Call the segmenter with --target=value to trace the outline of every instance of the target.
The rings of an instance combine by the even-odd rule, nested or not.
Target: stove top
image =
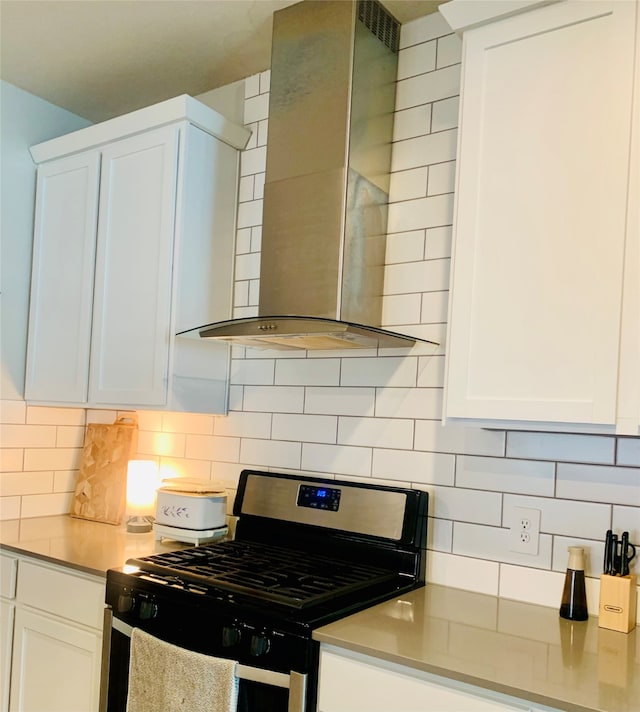
[[[397,572],[368,565],[294,549],[243,541],[229,541],[205,546],[131,560],[130,564],[137,566],[142,572],[170,577],[174,576],[184,581],[248,595],[254,598],[296,608],[304,608],[396,580],[398,576]]]

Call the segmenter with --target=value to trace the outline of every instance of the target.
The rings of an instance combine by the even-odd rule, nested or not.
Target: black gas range
[[[204,654],[235,660],[240,681],[238,711],[243,712],[312,712],[315,708],[319,646],[311,637],[315,628],[424,584],[428,494],[422,491],[356,482],[246,470],[241,474],[233,511],[238,518],[235,539],[127,561],[126,567],[107,571],[104,676],[101,708],[110,712],[125,712],[128,681],[129,642],[132,628],[140,628],[163,641]]]

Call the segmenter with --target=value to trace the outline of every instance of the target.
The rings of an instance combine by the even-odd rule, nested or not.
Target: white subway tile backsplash
[[[459,97],[456,96],[441,100],[433,103],[431,115],[432,119],[431,126],[431,131],[435,133],[452,129],[458,126],[459,104]]]
[[[265,93],[250,97],[245,100],[244,117],[244,124],[258,122],[267,118],[268,116],[268,111],[269,93]]]
[[[417,386],[423,388],[442,388],[444,383],[444,376],[445,360],[443,355],[436,355],[434,356],[428,356],[420,357],[418,363],[418,375]]]
[[[385,278],[385,295],[414,293],[430,291],[443,291],[448,289],[450,273],[450,259],[436,259],[422,262],[413,262],[387,266]]]
[[[618,532],[629,531],[631,541],[636,545],[640,545],[640,507],[638,508],[621,506],[613,505],[612,528]],[[640,546],[639,547],[638,556],[640,556]]]
[[[318,358],[314,359],[276,360],[275,377],[275,384],[286,386],[304,385],[323,386],[335,386],[339,384],[340,376],[340,360],[336,358]]]
[[[23,462],[24,450],[20,448],[5,448],[3,442],[0,457],[0,472],[15,472],[23,470]]]
[[[383,297],[382,304],[382,325],[388,328],[397,327],[403,324],[412,324],[420,321],[421,297],[419,294],[411,294],[407,295],[391,295]]]
[[[428,549],[436,551],[450,552],[452,545],[453,522],[448,520],[434,518],[431,514],[428,519],[427,544]],[[429,487],[422,486],[418,489],[425,489],[429,492]]]
[[[403,171],[427,165],[431,166],[449,161],[454,161],[456,157],[457,135],[457,129],[452,129],[400,141],[393,145],[392,171]]]
[[[338,426],[338,418],[334,415],[288,414],[274,413],[271,437],[276,440],[292,440],[304,442],[335,444]]]
[[[461,454],[485,455],[499,457],[504,454],[505,433],[501,431],[494,431],[456,425],[443,425],[440,421],[428,420],[417,420],[416,425],[414,447],[420,450]]]
[[[243,282],[236,281],[234,287],[233,304],[234,308],[247,307],[249,303],[249,281],[241,281]]]
[[[623,438],[621,437],[617,439],[617,451],[616,464],[627,466],[640,466],[640,438]]]
[[[422,43],[401,50],[398,55],[398,66],[397,79],[400,80],[427,72],[433,71],[436,67],[436,40]]]
[[[476,489],[546,496],[553,497],[554,489],[554,463],[461,455],[457,458],[456,475],[456,485]]]
[[[36,494],[49,493],[53,492],[54,473],[50,471],[42,472],[8,472],[0,474],[0,491],[3,497],[10,497],[31,494]]]
[[[239,202],[244,202],[249,201],[254,199],[254,175],[249,175],[241,178],[239,182],[238,196]]]
[[[339,445],[329,445],[309,443],[303,443],[301,468],[306,471],[324,473],[332,473],[341,476],[371,477],[371,467],[372,453],[370,448]]]
[[[416,261],[421,261],[424,257],[425,241],[425,231],[419,230],[403,233],[391,234],[387,236],[385,261],[386,265],[397,263]]]
[[[304,398],[304,387],[268,386],[257,386],[251,385],[244,388],[243,410],[247,411],[272,412],[282,412],[299,413],[303,412]]]
[[[27,409],[25,401],[9,400],[0,400],[0,424],[26,424],[26,412]]]
[[[85,428],[76,426],[57,426],[56,447],[67,448],[81,448],[84,443]]]
[[[227,416],[214,418],[214,434],[217,436],[236,437],[269,438],[271,434],[271,427],[272,417],[271,413],[230,411]]]
[[[291,469],[300,469],[302,443],[268,440],[259,440],[247,438],[241,440],[240,461],[252,466],[262,468],[269,467]]]
[[[195,477],[205,479],[212,479],[211,475],[212,465],[211,461],[207,460],[196,460],[184,458],[179,458],[161,457],[159,463],[159,473],[160,479],[179,477]]]
[[[420,167],[409,170],[404,170],[397,172],[391,174],[389,196],[390,202],[395,202],[417,198],[426,197],[427,193],[427,175],[428,171],[427,167]]]
[[[21,517],[26,518],[66,514],[71,510],[72,493],[53,493],[51,494],[45,494],[27,495],[22,497]]]
[[[556,497],[567,499],[576,499],[625,505],[640,507],[640,469],[632,468],[558,463],[557,469]]]
[[[68,470],[79,469],[82,448],[53,448],[45,448],[25,449],[23,471],[28,472],[41,470],[45,471],[54,470]]]
[[[374,415],[376,394],[374,388],[351,388],[342,386],[340,387],[306,387],[306,392],[304,409],[305,413],[363,416],[370,416]]]
[[[499,595],[505,598],[559,608],[564,584],[564,574],[548,571],[542,571],[520,566],[514,566],[502,564],[500,568],[500,578]]]
[[[55,447],[56,441],[56,427],[53,425],[23,425],[3,424],[0,428],[0,437],[3,447],[15,448],[42,447],[42,448]]]
[[[440,68],[461,62],[462,50],[462,40],[460,36],[456,34],[450,34],[437,40],[437,52],[436,67]]]
[[[451,224],[453,209],[453,198],[452,194],[446,194],[393,204],[389,205],[389,218],[388,223],[390,232],[404,232],[426,227],[433,227]]]
[[[394,113],[393,141],[395,142],[420,136],[430,133],[431,129],[431,104],[425,104]],[[395,149],[395,143],[392,148],[392,153]]]
[[[239,461],[240,448],[241,439],[236,437],[229,437],[206,435],[187,435],[184,452],[184,457],[193,460],[224,461],[229,462],[235,462]]]
[[[259,90],[261,94],[268,93],[270,90],[271,70],[269,69],[264,71],[259,74]]]
[[[502,494],[493,492],[480,492],[476,490],[468,490],[456,487],[434,487],[432,505],[430,512],[431,516],[455,521],[499,526],[501,521],[502,503]]]
[[[429,171],[427,193],[429,196],[446,193],[453,193],[455,185],[455,161],[449,161],[429,166]],[[443,134],[436,134],[439,136]]]
[[[413,420],[374,418],[361,418],[342,416],[338,420],[338,432],[337,443],[341,445],[349,445],[373,447],[411,449],[413,440]]]
[[[270,385],[274,384],[275,364],[274,359],[250,359],[233,359],[231,367],[231,382],[235,384]]]
[[[426,231],[425,258],[429,260],[448,258],[451,256],[452,234],[452,226],[445,226],[443,227],[431,228]]]
[[[213,434],[213,427],[214,417],[210,415],[175,412],[165,412],[162,416],[162,431],[167,432],[191,434]]]
[[[235,265],[235,280],[248,280],[259,277],[260,261],[260,254],[250,253],[248,254],[240,255],[236,256]]]
[[[266,147],[262,146],[242,152],[240,163],[240,175],[244,176],[253,174],[264,173],[266,166]]]
[[[85,426],[85,413],[84,409],[74,408],[64,408],[31,406],[27,406],[26,420],[27,424],[36,425],[54,425]]]
[[[21,514],[21,504],[22,498],[19,496],[6,496],[8,497],[0,496],[0,521],[6,521],[20,518]]]
[[[255,74],[245,79],[245,99],[256,96],[260,93],[260,74]]]
[[[613,464],[614,458],[615,438],[572,434],[521,432],[509,432],[507,436],[507,457],[575,462],[583,462],[607,464]]]
[[[78,471],[73,470],[71,471],[58,471],[54,473],[53,484],[53,492],[57,493],[66,492],[75,492],[76,483],[78,478]]]
[[[386,388],[378,390],[376,396],[375,416],[382,417],[412,418],[437,420],[441,417],[442,407],[442,390],[435,388]]]
[[[450,455],[414,451],[408,450],[380,449],[376,448],[373,453],[373,460],[372,475],[381,479],[408,480],[412,483],[426,484],[453,485],[454,469],[454,457]]]
[[[460,66],[454,66],[436,70],[428,73],[422,74],[399,81],[397,85],[396,102],[396,110],[401,110],[419,105],[437,101],[458,95],[460,86]]]
[[[420,319],[420,323],[446,323],[447,319],[448,305],[448,291],[435,291],[431,292],[427,292],[422,295],[422,301]]]
[[[404,24],[401,26],[400,47],[401,49],[446,35],[451,34],[451,28],[442,15],[438,12],[434,12]]]
[[[265,173],[259,173],[254,175],[254,199],[263,199],[264,197]]]
[[[138,434],[138,453],[145,455],[167,456],[174,457],[185,457],[185,441],[187,436],[183,433],[151,432],[140,430]]]
[[[370,358],[364,358],[344,360],[342,366],[340,384],[348,387],[357,386],[370,386],[407,387],[416,385],[417,359],[408,357],[374,357]]]
[[[538,553],[535,555],[509,551],[509,529],[455,521],[454,525],[453,538],[453,552],[462,555],[521,565],[525,567],[542,568],[549,569],[551,565],[552,545],[552,536],[544,534],[540,535]]]
[[[259,225],[262,220],[262,216],[263,200],[252,200],[238,205],[237,220],[237,225],[239,229]]]
[[[262,235],[262,226],[258,225],[251,228],[251,252],[260,252],[261,247]]]
[[[500,568],[498,563],[444,553],[431,551],[427,557],[427,571],[426,578],[430,583],[473,591],[494,596],[498,595],[499,576]]]

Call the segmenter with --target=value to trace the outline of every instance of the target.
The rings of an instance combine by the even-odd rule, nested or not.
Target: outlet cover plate
[[[521,507],[513,507],[511,513],[510,520],[511,524],[509,534],[509,550],[513,552],[528,554],[534,556],[538,554],[539,546],[540,528],[541,510]]]

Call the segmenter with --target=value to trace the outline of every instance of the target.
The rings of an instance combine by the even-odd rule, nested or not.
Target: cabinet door
[[[636,2],[562,2],[465,32],[451,305],[449,324],[445,417],[598,424],[615,424],[630,136]]]
[[[530,705],[526,702],[509,704],[504,696],[424,673],[413,673],[410,669],[393,664],[354,654],[335,654],[323,651],[321,655],[318,700],[318,712],[387,712],[391,710],[399,712],[511,712],[530,710]]]
[[[0,708],[1,712],[7,712],[8,708],[11,660],[13,643],[13,627],[15,611],[15,604],[5,600],[0,600]]]
[[[47,401],[85,402],[87,397],[99,179],[99,153],[89,152],[47,163],[38,169],[37,182],[32,275],[25,394],[26,400]]]
[[[13,663],[11,681],[10,712],[90,712],[98,710],[101,643],[100,634],[19,607],[16,612]]]
[[[94,315],[89,399],[94,404],[163,406],[166,400],[169,352],[171,340],[172,268],[178,144],[178,126],[169,126],[107,145],[103,150],[94,301]]]

